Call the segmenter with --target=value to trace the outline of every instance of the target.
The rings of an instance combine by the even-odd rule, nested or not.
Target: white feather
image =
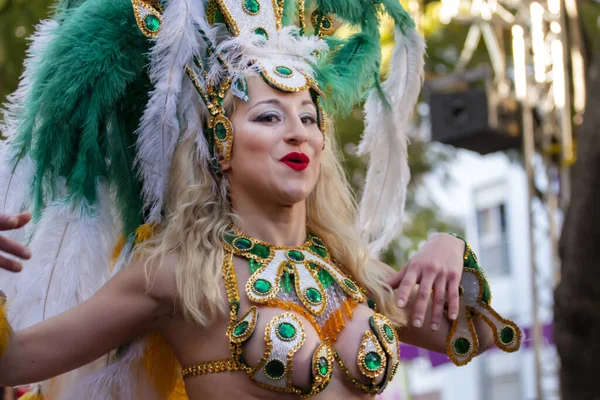
[[[170,0],[165,8],[161,30],[150,53],[150,78],[154,87],[148,102],[138,130],[137,150],[138,149],[136,162],[141,171],[143,182],[143,194],[146,206],[149,211],[149,222],[160,222],[161,214],[172,157],[180,131],[177,110],[182,83],[185,78],[185,66],[193,61],[193,56],[201,54],[205,45],[199,33],[199,28],[209,32],[212,28],[206,22],[204,11],[204,1],[182,0]]]
[[[397,28],[395,33],[396,43],[392,58],[390,74],[382,85],[391,109],[374,88],[370,93],[365,104],[365,130],[358,151],[359,155],[369,154],[369,162],[366,181],[360,205],[359,225],[363,237],[369,245],[370,254],[375,257],[401,232],[406,194],[406,189],[410,179],[407,156],[407,132],[410,122],[411,116],[423,82],[425,45],[424,39],[413,29],[408,29],[404,36]]]
[[[224,71],[215,58],[218,53],[229,66],[228,75],[233,76],[246,76],[258,74],[254,61],[263,58],[271,59],[275,58],[283,60],[286,66],[300,70],[313,78],[315,74],[313,67],[318,61],[317,54],[323,54],[328,48],[326,42],[314,36],[295,35],[298,28],[292,26],[287,26],[274,33],[266,41],[262,35],[235,36],[230,37],[219,44],[217,50],[210,63],[212,67],[208,74],[209,81],[216,82],[224,78]]]
[[[132,344],[120,358],[101,370],[85,378],[70,388],[56,400],[79,400],[83,399],[90,400],[159,400],[159,396],[150,380],[144,367],[143,358],[147,344],[147,340],[138,340]]]
[[[93,207],[83,206],[75,207],[63,199],[54,202],[45,209],[35,230],[30,246],[33,254],[32,259],[24,263],[24,270],[11,279],[16,291],[10,299],[9,314],[11,322],[16,329],[24,328],[63,312],[86,300],[104,284],[109,275],[110,258],[116,241],[117,234],[114,228],[112,212],[112,200],[105,186],[100,183],[98,187],[99,197],[98,204]],[[1,282],[5,282],[3,276]]]

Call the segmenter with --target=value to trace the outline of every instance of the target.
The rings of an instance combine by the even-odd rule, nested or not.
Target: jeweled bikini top
[[[363,384],[353,376],[333,347],[339,334],[344,328],[347,321],[353,318],[353,309],[360,303],[367,303],[374,309],[375,305],[351,277],[343,272],[331,257],[323,241],[310,233],[303,245],[292,247],[274,246],[243,235],[233,230],[224,240],[225,255],[223,266],[223,274],[230,307],[230,322],[227,330],[232,358],[189,366],[183,369],[184,378],[210,373],[237,370],[245,371],[258,385],[271,390],[308,396],[318,393],[324,389],[330,381],[336,361],[349,380],[359,389],[368,393],[381,393],[394,375],[399,364],[399,340],[391,322],[383,315],[376,313],[369,319],[369,328],[365,333],[360,345],[356,362],[361,373],[370,380],[371,384]],[[257,307],[253,306],[240,316],[240,300],[236,276],[233,265],[233,254],[247,259],[251,275],[245,286],[246,293],[251,302],[287,310],[270,320],[265,329],[264,336],[266,347],[262,357],[254,368],[246,364],[243,357],[242,346],[254,332],[259,315]],[[302,315],[311,325],[322,340],[313,353],[311,367],[312,385],[304,389],[293,386],[292,379],[293,356],[305,343],[305,328],[302,322],[295,314]]]

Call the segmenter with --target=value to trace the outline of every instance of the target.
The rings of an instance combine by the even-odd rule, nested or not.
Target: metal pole
[[[538,290],[536,282],[537,274],[536,249],[534,235],[533,200],[535,196],[533,158],[535,153],[533,107],[530,103],[527,74],[527,65],[531,65],[529,53],[530,45],[529,35],[525,35],[521,26],[515,26],[512,31],[513,37],[513,56],[515,67],[515,76],[517,95],[522,104],[523,130],[522,134],[523,160],[527,178],[528,227],[529,239],[532,301],[532,322],[533,344],[535,363],[536,399],[543,400],[541,381],[542,374],[540,349],[541,345],[541,332],[538,311]]]

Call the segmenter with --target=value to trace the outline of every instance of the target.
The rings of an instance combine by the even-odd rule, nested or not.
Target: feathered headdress
[[[365,99],[365,131],[358,153],[370,155],[366,184],[361,203],[359,227],[375,256],[399,233],[409,177],[405,132],[422,83],[425,44],[398,0],[86,0],[62,0],[53,18],[40,24],[32,38],[20,86],[8,101],[1,132],[8,138],[1,151],[0,180],[2,213],[14,213],[30,208],[35,216],[30,228],[13,233],[31,246],[34,256],[20,275],[0,275],[0,281],[11,300],[13,326],[20,329],[73,307],[93,294],[110,276],[111,259],[119,236],[125,238],[115,271],[126,263],[142,225],[161,222],[172,157],[179,137],[194,135],[203,167],[214,168],[216,156],[230,157],[234,131],[221,106],[227,89],[246,102],[248,98],[246,78],[256,74],[277,89],[288,92],[310,89],[321,114],[345,114]],[[379,18],[385,12],[394,20],[396,42],[389,78],[381,83]],[[350,24],[357,33],[345,38],[334,36],[337,24]],[[130,366],[142,352],[138,343],[122,359]],[[119,369],[113,365],[111,371],[101,371],[98,382]],[[77,398],[98,398],[90,395],[79,393]],[[307,9],[315,9],[306,19]]]

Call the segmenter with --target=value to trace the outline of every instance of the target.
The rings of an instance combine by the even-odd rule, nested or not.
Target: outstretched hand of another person
[[[21,263],[18,261],[4,256],[4,254],[9,254],[24,260],[27,260],[31,258],[31,251],[24,246],[14,241],[9,239],[2,235],[0,235],[0,269],[4,269],[10,271],[17,272],[21,271],[22,267]],[[31,219],[31,215],[28,211],[17,215],[12,215],[0,214],[0,231],[7,231],[21,228],[27,224]]]
[[[414,302],[414,307],[411,313],[412,324],[417,327],[421,327],[425,322],[425,317],[430,299],[433,299],[430,324],[430,328],[435,331],[439,329],[446,301],[448,301],[448,317],[452,320],[457,318],[459,307],[459,286],[463,269],[464,241],[448,234],[439,234],[434,236],[425,243],[409,261],[405,267],[387,281],[393,289],[397,289],[397,302],[399,307],[404,307],[408,302],[414,287],[418,284],[418,288]]]

